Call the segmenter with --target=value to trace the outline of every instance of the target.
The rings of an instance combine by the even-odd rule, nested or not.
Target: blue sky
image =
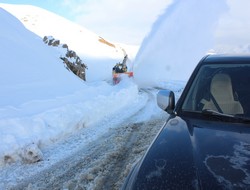
[[[45,9],[60,15],[67,18],[71,20],[74,20],[74,15],[68,7],[64,5],[64,1],[60,0],[0,0],[0,3],[15,4],[25,4],[37,6]]]
[[[110,41],[123,43],[135,45],[139,45],[147,34],[150,32],[152,25],[156,20],[164,11],[165,9],[173,0],[100,0],[0,0],[0,3],[17,4],[25,4],[34,5],[45,9],[55,13],[81,25]]]

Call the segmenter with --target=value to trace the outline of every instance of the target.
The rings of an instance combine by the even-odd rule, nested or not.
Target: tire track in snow
[[[165,120],[165,115],[158,115],[158,117],[146,122],[134,122],[134,120],[144,112],[151,108],[151,106],[155,106],[155,99],[153,95],[150,91],[147,91],[149,98],[147,106],[141,110],[132,118],[128,124],[124,124],[113,132],[114,135],[107,140],[107,144],[111,143],[114,145],[112,149],[108,150],[105,154],[100,156],[103,159],[99,159],[91,164],[84,174],[80,175],[76,180],[72,180],[65,184],[64,189],[76,189],[80,188],[87,189],[93,189],[97,190],[102,189],[120,189],[121,186],[132,166],[143,154],[147,149],[149,145],[153,139],[160,129]]]
[[[96,140],[82,147],[76,152],[65,158],[60,162],[58,162],[49,168],[33,176],[32,176],[9,189],[25,189],[29,190],[44,189],[76,190],[85,189],[98,190],[105,189],[110,190],[115,189],[119,189],[121,186],[132,166],[143,154],[145,152],[155,136],[158,132],[165,121],[166,115],[165,113],[157,114],[150,120],[146,121],[142,121],[143,115],[147,114],[148,110],[155,106],[155,96],[151,91],[147,90],[148,100],[147,105],[141,109],[132,117],[127,121],[114,128],[112,128],[105,134],[100,137]]]

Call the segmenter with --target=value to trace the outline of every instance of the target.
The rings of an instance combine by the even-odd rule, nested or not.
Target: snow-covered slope
[[[118,86],[113,86],[105,82],[85,83],[71,72],[66,69],[59,57],[60,52],[55,48],[45,45],[39,36],[26,29],[20,21],[4,9],[0,8],[0,50],[1,54],[0,85],[0,137],[1,141],[0,152],[0,166],[10,163],[23,160],[33,162],[42,159],[41,147],[54,142],[83,127],[89,127],[100,120],[119,111],[120,110],[132,105],[140,99],[145,102],[139,95],[136,85],[128,81]]]
[[[59,59],[56,49],[46,46],[37,35],[29,31],[14,17],[9,14],[5,10],[1,9],[1,20],[0,24],[1,30],[0,35],[1,47],[0,45],[1,57],[1,73],[0,77],[1,95],[2,96],[0,106],[13,105],[17,105],[28,100],[36,93],[36,97],[38,98],[46,94],[47,98],[54,97],[60,94],[63,86],[67,87],[64,91],[72,92],[73,91],[79,89],[79,87],[84,86],[83,82],[81,81],[64,68],[62,63]],[[30,92],[29,93],[31,80],[35,88],[34,91]],[[45,85],[47,89],[49,86],[54,87],[47,91],[43,91]],[[19,97],[16,98],[17,88]],[[4,115],[0,114],[0,118]]]
[[[4,4],[0,4],[0,6],[18,18],[28,29],[32,31],[38,35],[42,38],[47,35],[50,35],[64,43],[68,44],[69,48],[73,49],[79,54],[86,55],[110,57],[114,57],[115,58],[123,56],[123,52],[121,52],[121,48],[118,46],[110,46],[100,42],[99,40],[99,36],[83,27],[72,22],[60,16],[48,11],[38,7],[30,5],[18,5]]]
[[[0,7],[6,10],[19,19],[25,26],[28,29],[42,38],[45,36],[52,36],[56,39],[60,40],[60,43],[64,43],[68,45],[69,49],[73,50],[80,56],[84,63],[88,66],[88,70],[86,70],[86,80],[88,81],[109,80],[111,77],[112,67],[118,62],[122,62],[124,55],[124,53],[128,54],[130,60],[134,59],[139,47],[130,45],[114,43],[109,41],[103,38],[81,26],[70,21],[60,16],[48,11],[38,7],[30,5],[25,5],[3,4],[0,3]],[[130,64],[128,67],[132,67]]]

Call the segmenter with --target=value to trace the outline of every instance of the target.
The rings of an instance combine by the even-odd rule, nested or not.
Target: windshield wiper
[[[233,115],[222,113],[219,112],[214,110],[208,109],[204,109],[203,111],[202,109],[202,114],[212,116],[216,116],[216,118],[219,118],[221,116],[224,118],[228,118],[238,122],[249,123],[250,123],[250,118],[242,117],[237,115]]]
[[[204,109],[203,111],[202,109],[202,113],[206,115],[210,115],[221,116],[232,118],[234,118],[234,116],[233,115],[221,113],[217,111],[209,109]]]

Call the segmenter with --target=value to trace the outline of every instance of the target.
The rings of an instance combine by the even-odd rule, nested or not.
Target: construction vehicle
[[[133,77],[133,72],[131,71],[127,71],[127,66],[126,64],[128,57],[129,56],[125,55],[123,60],[122,63],[117,63],[113,68],[112,74],[113,76],[113,83],[114,85],[119,83],[121,80],[121,76],[123,75],[127,75],[129,77]]]

